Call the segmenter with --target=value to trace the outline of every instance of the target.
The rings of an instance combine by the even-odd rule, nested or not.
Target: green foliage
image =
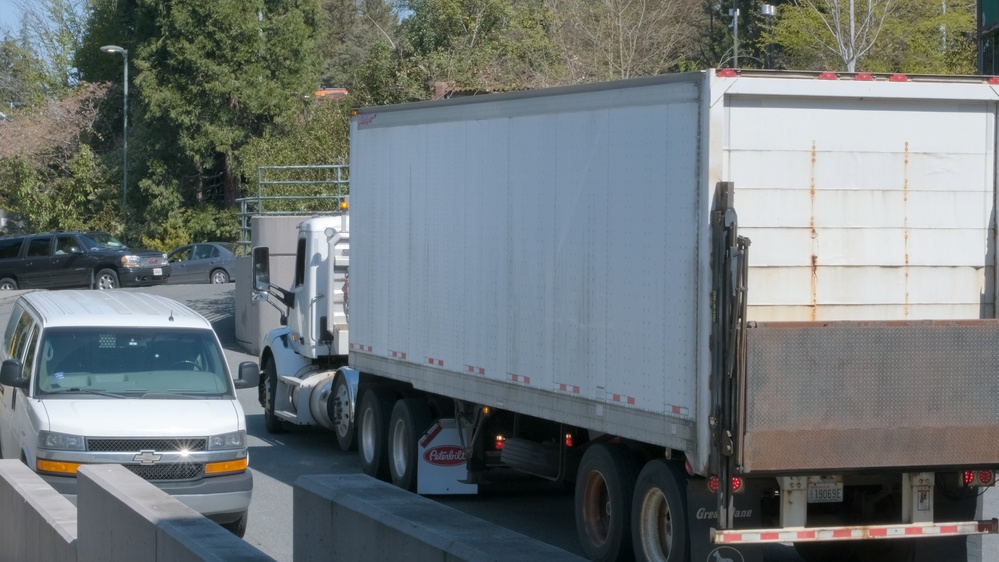
[[[140,238],[142,246],[166,253],[179,246],[195,242],[210,241],[236,241],[239,235],[235,210],[221,210],[211,205],[199,205],[194,207],[178,209],[170,213],[166,220],[149,234],[143,234]]]
[[[42,63],[34,53],[28,48],[23,46],[10,37],[0,40],[0,110],[9,115],[13,115],[20,108],[31,108],[43,105],[46,97],[45,80]]]
[[[893,72],[939,74],[975,73],[975,49],[974,38],[975,22],[974,5],[966,3],[948,4],[944,14],[939,0],[908,0],[904,2],[875,2],[875,15],[881,14],[877,10],[891,10],[870,49],[858,59],[856,70],[871,72]],[[845,62],[836,49],[837,39],[821,20],[829,14],[803,5],[787,4],[778,9],[778,23],[766,40],[771,40],[781,46],[782,67],[817,70],[846,70]],[[861,3],[857,3],[856,19],[862,18]],[[843,11],[847,10],[845,1],[841,1]]]
[[[413,13],[401,24],[407,46],[407,54],[424,84],[431,85],[437,82],[449,83],[461,89],[503,90],[533,86],[548,80],[558,67],[555,47],[546,31],[551,15],[540,3],[529,0],[409,0],[406,7]]]
[[[61,230],[101,230],[116,234],[122,233],[117,193],[109,187],[106,171],[89,147],[81,144],[68,161],[68,174],[45,178],[45,171],[32,166],[25,158],[9,158],[0,160],[0,181],[8,186],[4,208],[21,216],[30,231]]]

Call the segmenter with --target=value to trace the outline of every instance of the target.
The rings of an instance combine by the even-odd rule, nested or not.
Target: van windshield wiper
[[[86,394],[103,396],[113,398],[125,398],[125,396],[121,394],[113,393],[98,389],[72,387],[72,388],[47,391],[43,391],[44,395],[65,394]]]

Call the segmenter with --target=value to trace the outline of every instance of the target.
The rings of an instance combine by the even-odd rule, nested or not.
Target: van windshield
[[[209,398],[234,398],[234,393],[223,355],[211,330],[186,329],[165,330],[129,327],[111,328],[75,328],[49,328],[44,331],[39,345],[34,382],[35,396],[40,397],[60,395],[119,395],[129,397],[164,395]]]

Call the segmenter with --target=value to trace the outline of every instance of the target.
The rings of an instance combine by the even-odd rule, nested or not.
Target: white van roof
[[[89,326],[148,327],[168,329],[181,328],[192,328],[211,329],[211,324],[201,315],[185,305],[171,299],[151,294],[118,290],[62,290],[58,291],[35,291],[23,294],[19,299],[37,313],[42,321],[43,327],[66,326]]]

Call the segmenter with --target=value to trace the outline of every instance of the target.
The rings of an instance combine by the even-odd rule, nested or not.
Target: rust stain
[[[811,320],[816,320],[817,316],[817,266],[818,260],[816,243],[817,235],[815,219],[816,177],[816,169],[817,151],[815,142],[813,139],[811,149],[810,202],[810,235],[812,240],[811,273],[810,309]]]
[[[904,253],[904,288],[905,292],[904,297],[903,318],[908,318],[909,314],[909,252],[909,232],[908,209],[908,192],[909,188],[908,179],[909,147],[908,141],[904,143],[903,190],[903,231]]]

